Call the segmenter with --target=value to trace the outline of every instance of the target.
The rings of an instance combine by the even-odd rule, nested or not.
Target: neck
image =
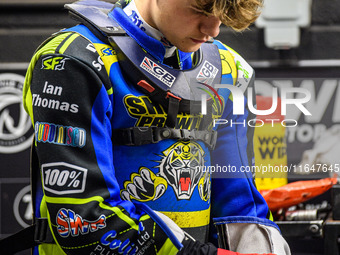
[[[149,7],[154,5],[151,0],[132,0],[130,4],[124,8],[124,11],[136,25],[148,35],[162,42],[162,43],[166,50],[165,57],[166,58],[171,56],[175,54],[176,47],[171,44],[157,28],[152,18],[152,7]]]
[[[159,30],[158,29],[152,17],[154,2],[153,4],[151,0],[131,0],[135,2],[135,5],[140,14],[147,24],[148,24],[155,29]]]

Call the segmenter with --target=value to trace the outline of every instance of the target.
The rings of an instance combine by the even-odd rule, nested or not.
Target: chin
[[[201,43],[200,45],[191,46],[187,46],[179,47],[177,48],[179,49],[183,52],[195,52],[201,47]]]

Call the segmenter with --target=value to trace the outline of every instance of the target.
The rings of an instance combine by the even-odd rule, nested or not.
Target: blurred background
[[[266,118],[279,120],[273,130],[271,121],[264,121],[263,127],[256,129],[254,142],[255,146],[256,165],[277,165],[289,167],[290,172],[275,175],[256,174],[256,181],[259,189],[264,192],[293,183],[298,191],[299,202],[273,211],[275,219],[289,243],[294,255],[315,255],[320,254],[339,255],[340,225],[340,193],[338,183],[318,182],[340,171],[340,8],[340,0],[266,0],[262,14],[255,24],[245,31],[238,33],[226,27],[221,27],[221,32],[218,38],[239,53],[252,65],[256,73],[255,89],[257,96],[258,109],[270,109],[273,88],[278,88],[278,97],[282,97],[281,88],[303,88],[310,92],[311,97],[304,106],[312,115],[307,117],[301,110],[293,106],[287,107],[287,115],[283,116],[279,109]],[[3,238],[28,226],[31,221],[31,205],[29,181],[29,157],[33,131],[30,120],[22,108],[21,97],[24,78],[28,64],[36,48],[53,33],[76,24],[62,7],[71,1],[59,0],[0,0],[0,237]],[[283,120],[295,120],[291,126],[283,125]],[[299,93],[291,93],[292,98],[299,98]],[[290,195],[288,188],[281,191]],[[29,254],[28,250],[20,254]]]

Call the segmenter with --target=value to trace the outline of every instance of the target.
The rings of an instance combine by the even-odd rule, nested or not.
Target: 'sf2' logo
[[[51,70],[58,70],[58,71],[66,69],[65,68],[65,63],[68,58],[62,57],[58,57],[51,56],[44,58],[42,61],[42,68],[40,69]]]

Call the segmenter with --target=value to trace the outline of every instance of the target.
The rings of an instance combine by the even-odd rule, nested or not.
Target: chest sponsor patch
[[[208,61],[205,61],[198,74],[196,78],[197,80],[198,81],[205,84],[212,85],[213,81],[215,78],[218,72],[218,68],[217,68]]]
[[[153,61],[147,57],[144,57],[144,58],[141,64],[140,63],[140,67],[161,81],[169,87],[171,87],[176,79],[176,77],[171,74],[164,69]]]
[[[67,194],[81,193],[84,192],[87,176],[87,169],[77,166],[63,162],[55,162],[53,163],[42,164],[41,168],[41,172],[43,180],[44,189],[52,193],[60,195]]]
[[[36,122],[34,127],[36,128],[34,130],[35,134],[35,138],[37,142],[50,143],[52,144],[68,146],[81,148],[85,146],[86,142],[86,132],[84,129],[77,127],[58,125],[51,123]]]
[[[68,237],[70,235],[73,237],[79,236],[80,233],[82,235],[97,231],[106,227],[106,217],[102,214],[98,219],[91,221],[85,219],[81,216],[73,211],[69,209],[63,208],[59,210],[56,220],[57,224],[57,229],[60,236],[64,238]]]

